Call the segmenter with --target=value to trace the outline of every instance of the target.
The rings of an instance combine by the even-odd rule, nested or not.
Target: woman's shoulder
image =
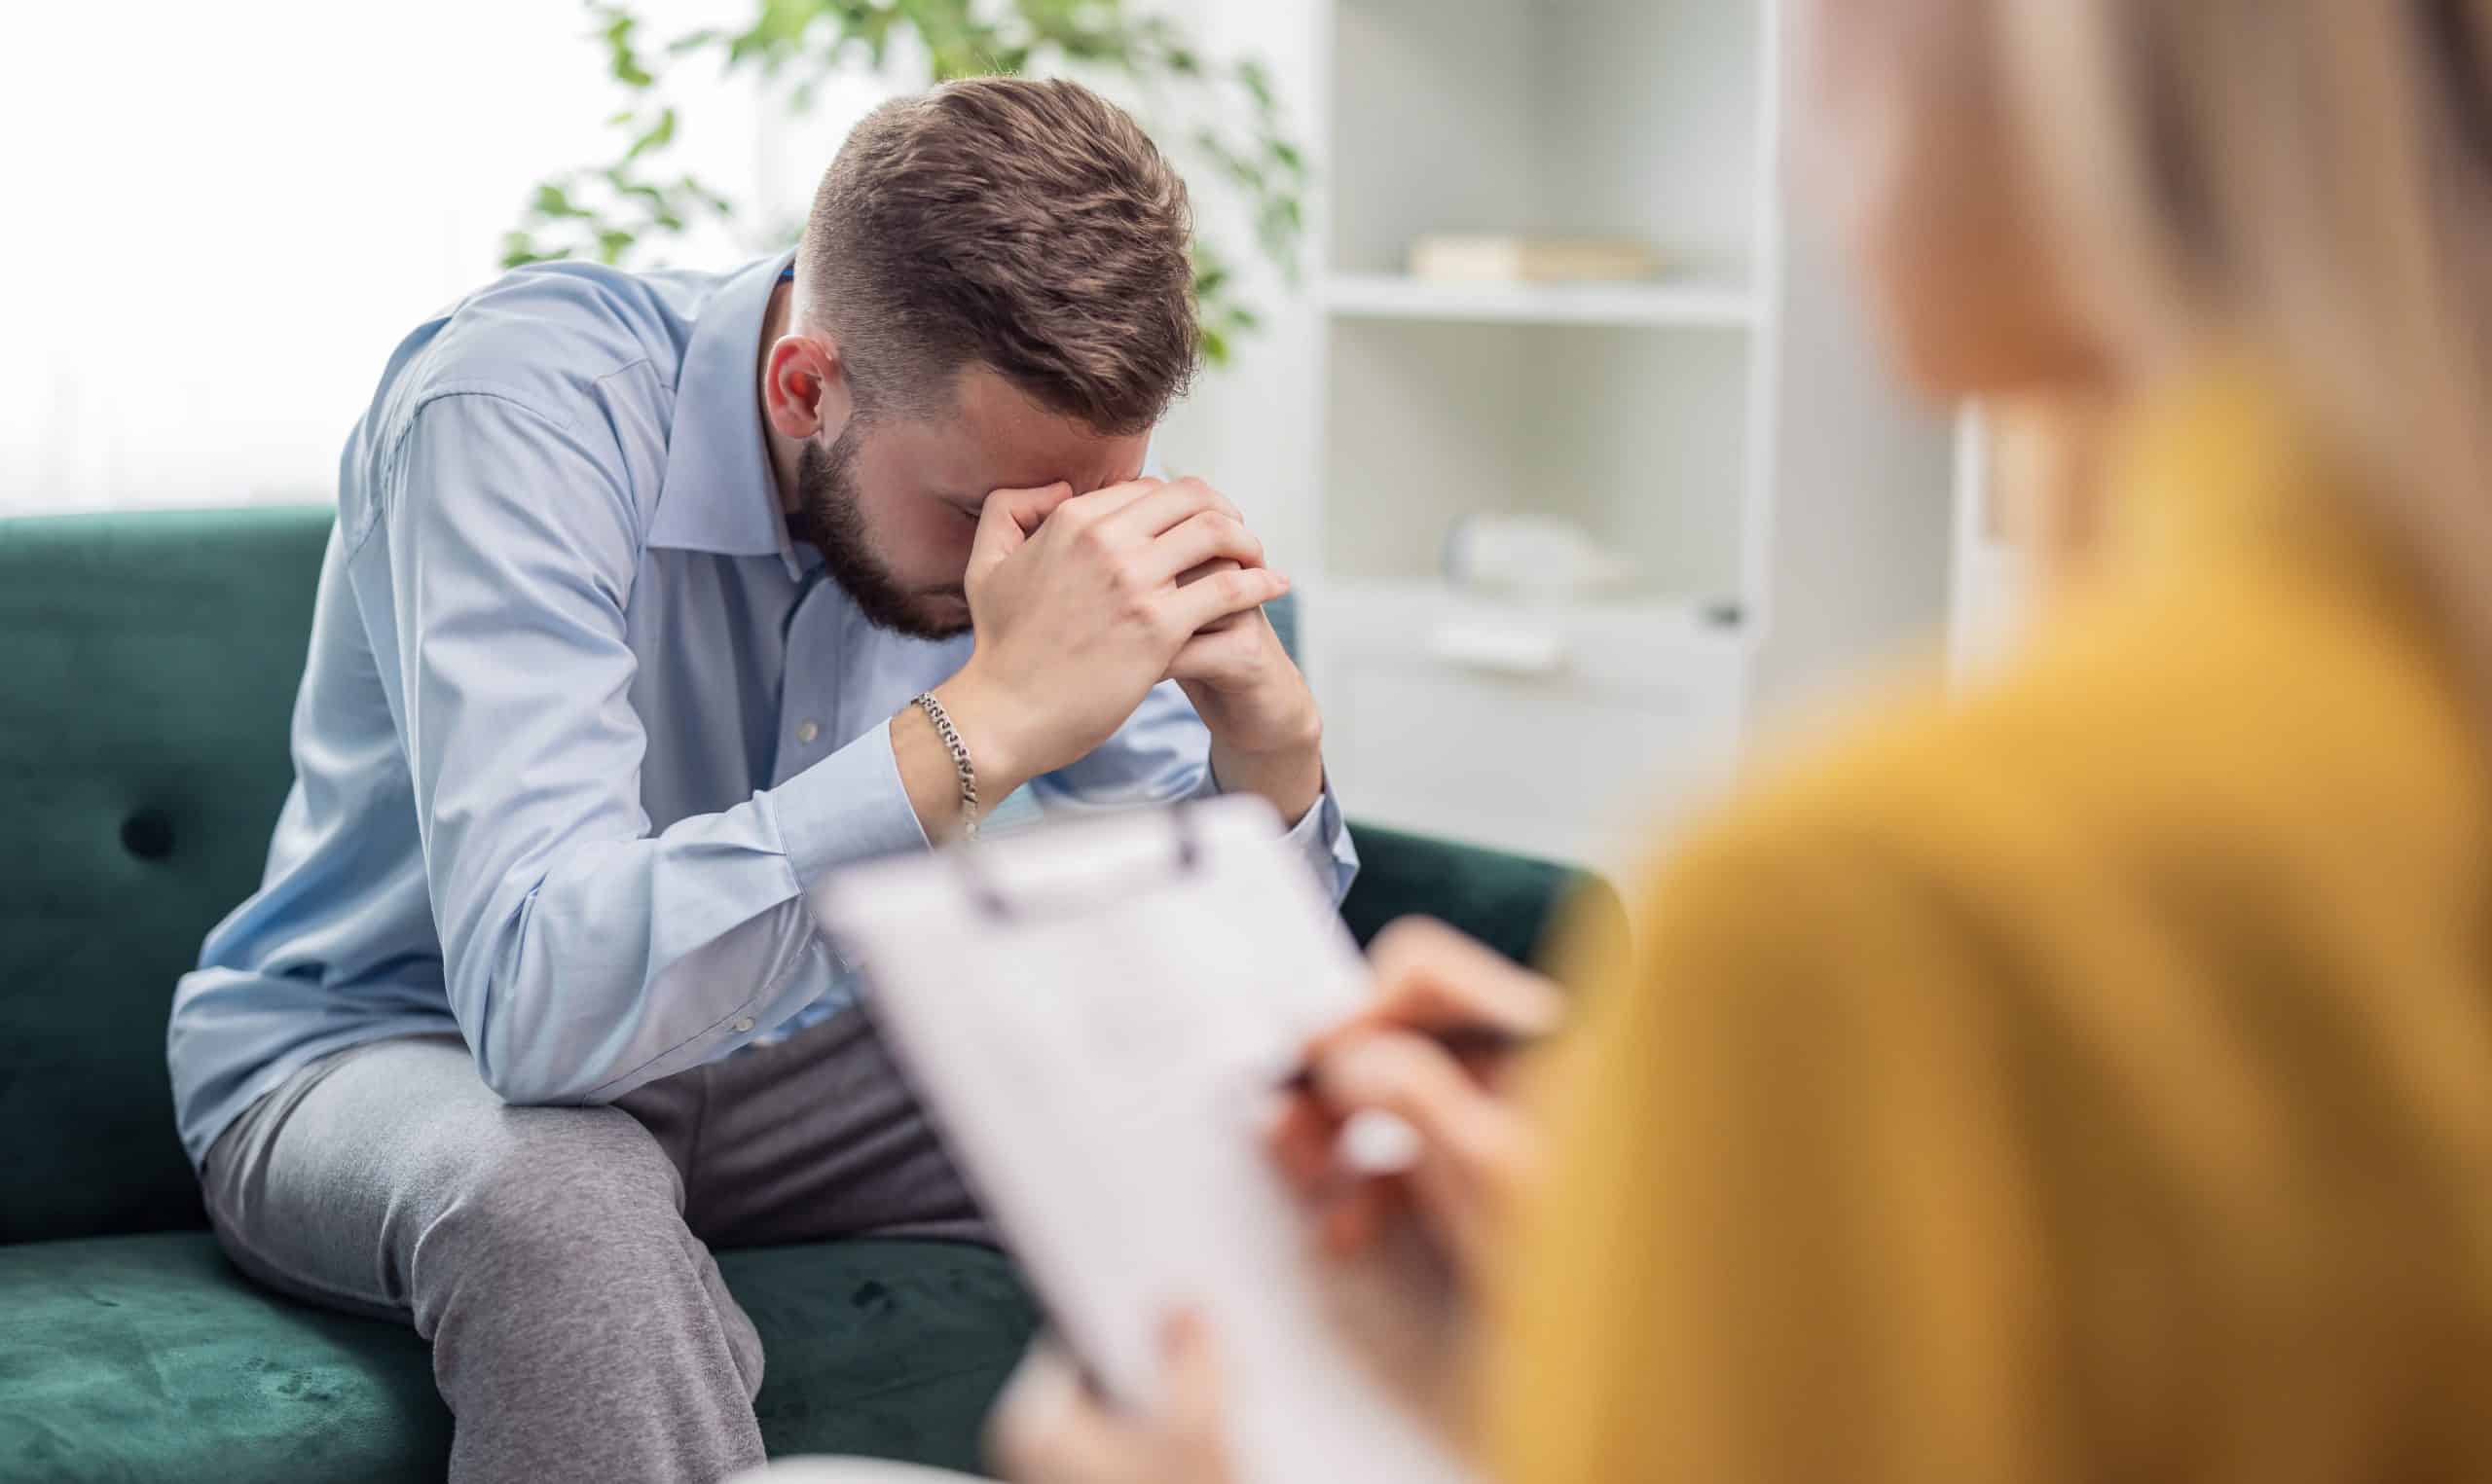
[[[2461,684],[2408,625],[2264,573],[2225,574],[2194,587],[2107,596],[2071,604],[1990,680],[1952,689],[1924,681],[1892,688],[1852,722],[1762,765],[1736,802],[1688,837],[1655,880],[1676,914],[1772,912],[1809,878],[1877,875],[1962,910],[2046,914],[2119,904],[2145,912],[2151,892],[2187,884],[2276,905],[2400,881],[2435,880],[2450,892],[2483,886],[2492,850],[2492,781]]]

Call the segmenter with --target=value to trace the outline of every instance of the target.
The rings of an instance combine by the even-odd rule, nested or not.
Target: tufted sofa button
[[[170,854],[173,845],[172,821],[160,810],[144,809],[133,814],[123,823],[120,834],[124,847],[138,858],[159,861]]]

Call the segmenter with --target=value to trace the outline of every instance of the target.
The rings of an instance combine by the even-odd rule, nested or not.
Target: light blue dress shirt
[[[340,461],[339,519],[326,553],[291,740],[296,780],[275,828],[261,888],[213,930],[175,995],[167,1040],[180,1134],[196,1164],[233,1118],[310,1060],[363,1041],[421,1032],[462,1032],[487,1083],[513,1103],[597,1103],[825,1017],[854,1000],[855,984],[818,936],[803,892],[839,864],[928,845],[898,774],[886,724],[915,695],[958,671],[971,641],[923,642],[869,627],[813,552],[790,543],[766,459],[755,388],[758,337],[783,257],[724,276],[552,264],[515,271],[420,327],[397,347]],[[1170,802],[1213,791],[1207,733],[1177,686],[1163,683],[1106,745],[1006,801],[998,817]],[[1331,793],[1290,834],[1339,893],[1356,864]]]

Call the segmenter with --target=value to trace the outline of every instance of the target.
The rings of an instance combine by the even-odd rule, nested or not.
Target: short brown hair
[[[869,413],[893,402],[922,412],[949,406],[953,376],[972,362],[995,370],[1040,404],[1107,435],[1146,431],[1189,384],[1196,364],[1197,329],[1191,256],[1191,213],[1185,185],[1130,116],[1073,82],[988,78],[957,82],[880,107],[854,129],[821,182],[805,231],[798,269],[810,318],[838,338],[860,408]]]

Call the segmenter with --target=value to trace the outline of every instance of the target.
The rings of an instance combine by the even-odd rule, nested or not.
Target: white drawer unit
[[[1549,606],[1466,599],[1422,583],[1334,589],[1310,603],[1310,632],[1323,635],[1310,665],[1328,721],[1328,759],[1342,796],[1361,818],[1548,857],[1617,865],[1650,836],[1652,826],[1711,795],[1737,762],[1745,659],[1738,630],[1707,628],[1680,612],[1646,606]]]

